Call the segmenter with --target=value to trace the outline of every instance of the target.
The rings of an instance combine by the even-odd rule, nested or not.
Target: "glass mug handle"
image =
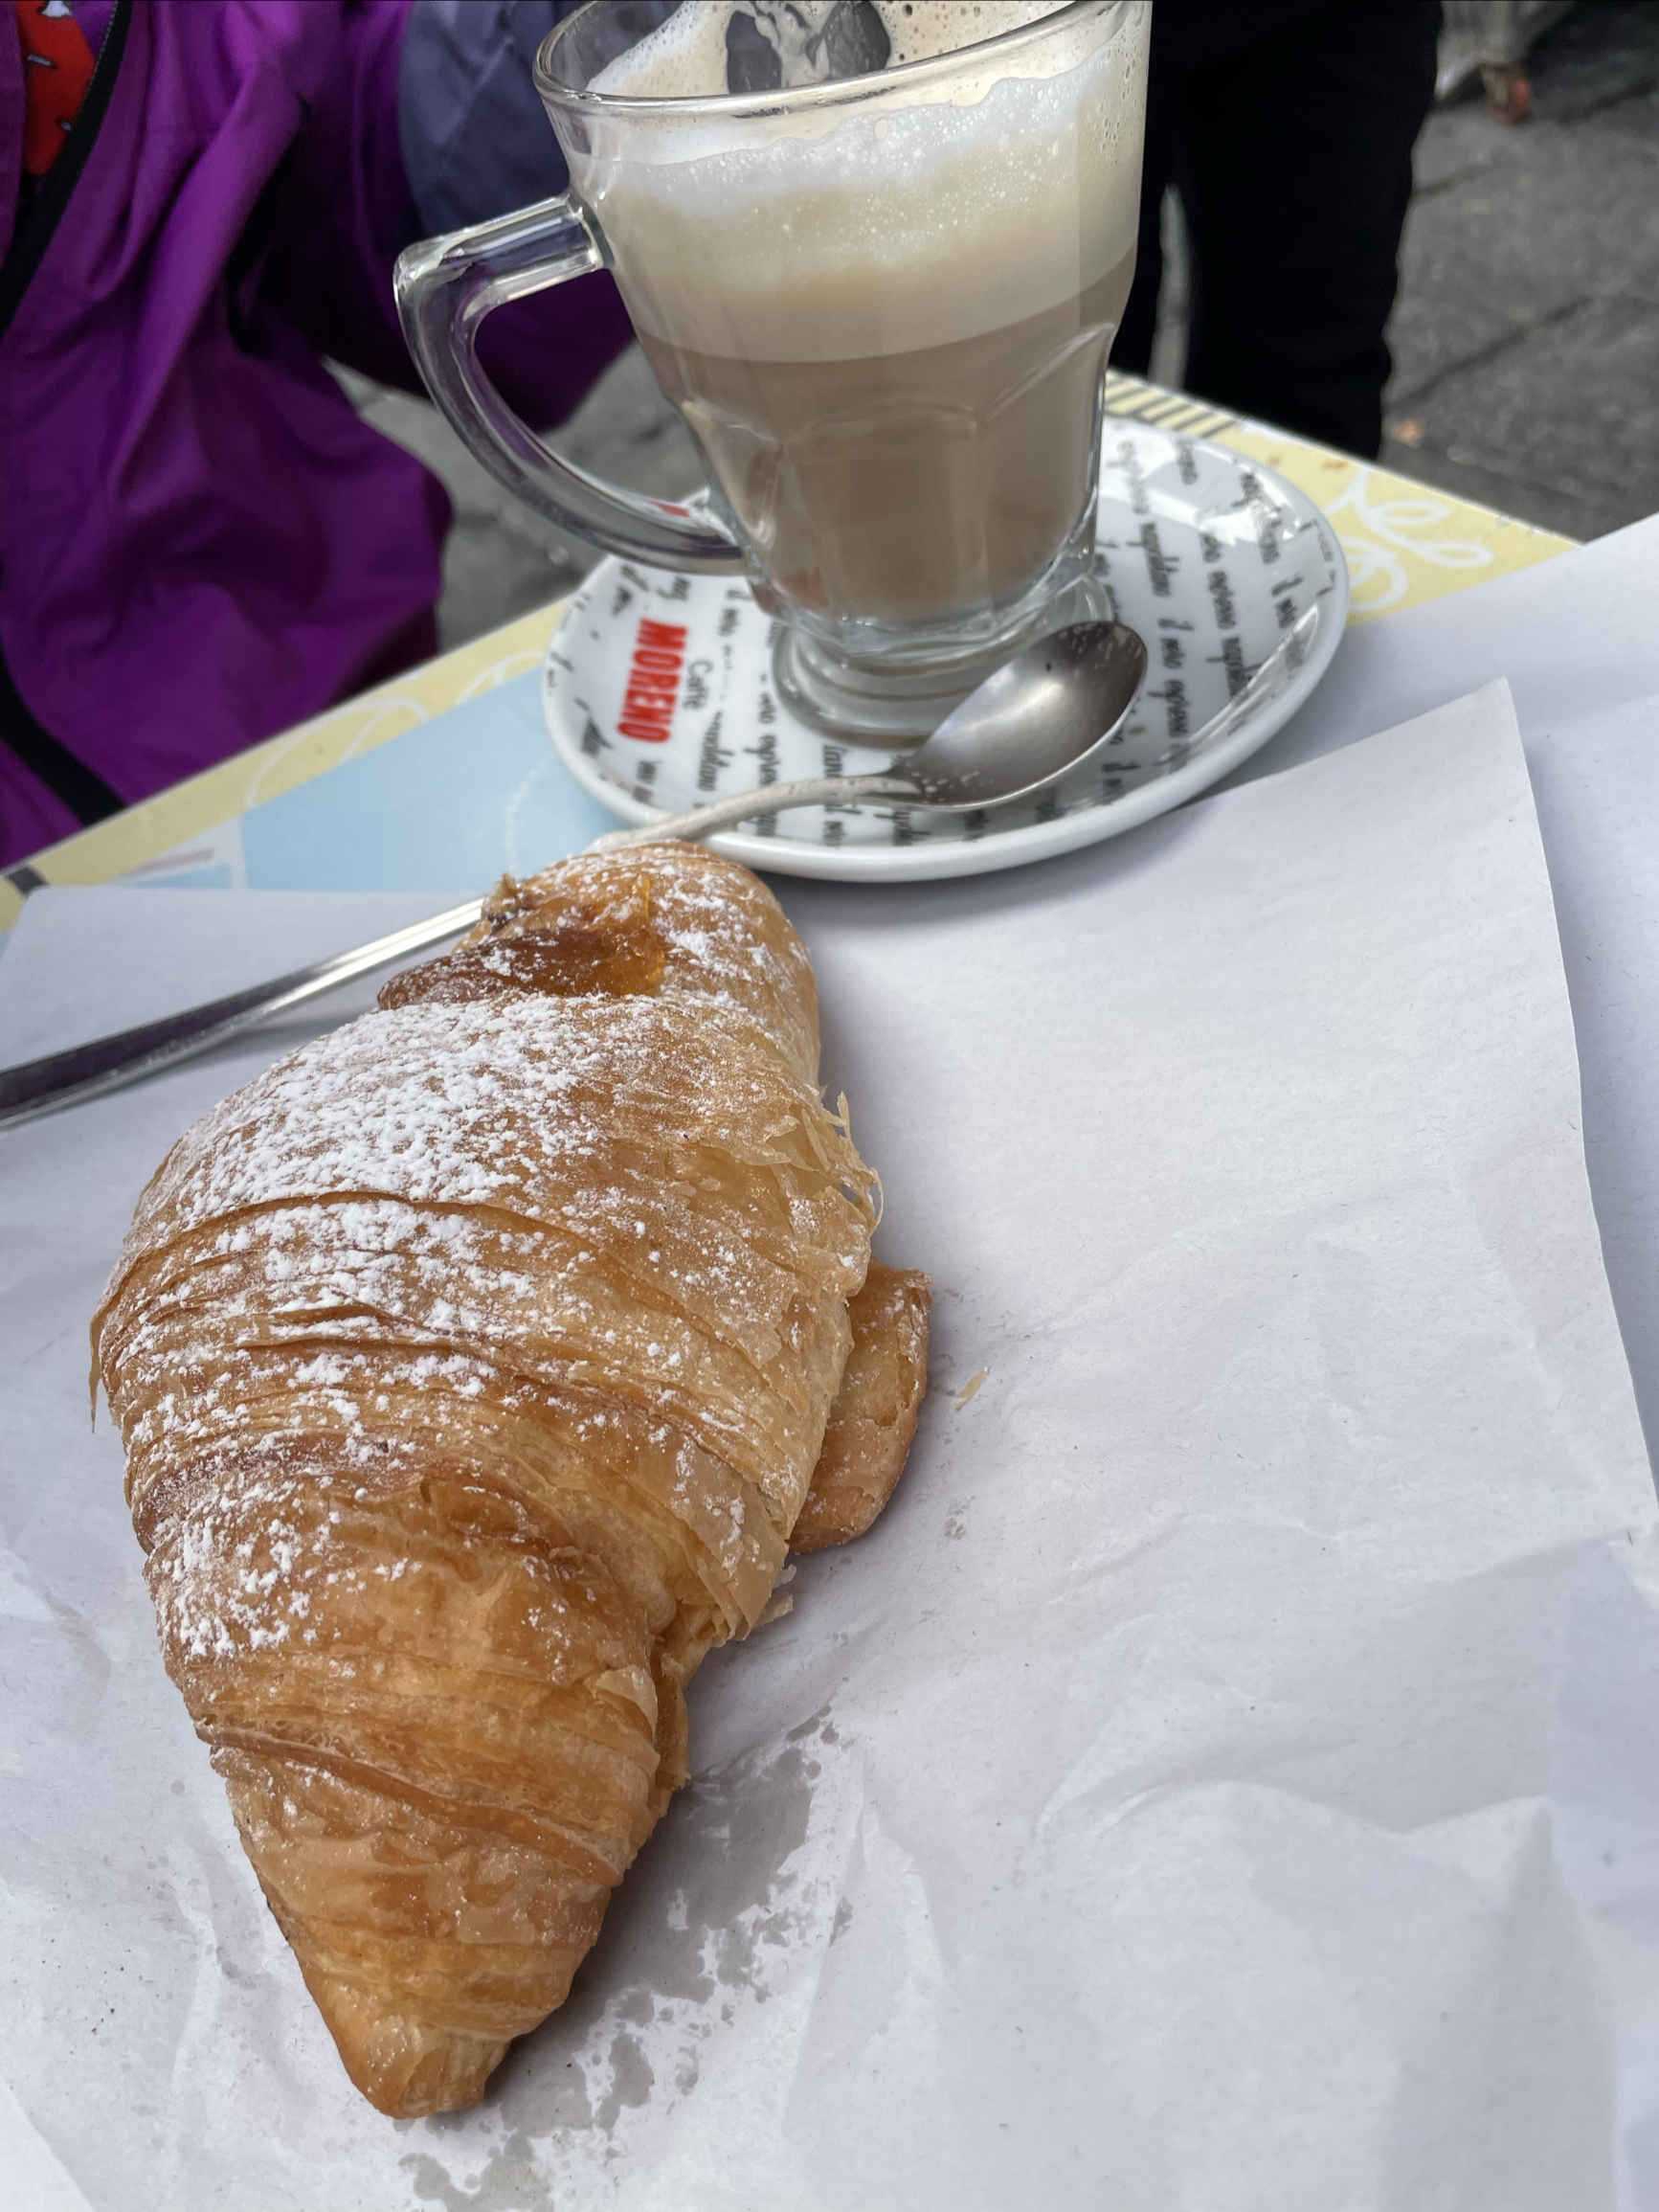
[[[601,253],[572,198],[567,194],[411,246],[398,259],[393,282],[399,315],[415,360],[436,402],[471,452],[495,477],[543,516],[609,552],[650,564],[697,573],[744,574],[747,567],[737,542],[710,508],[706,491],[681,506],[607,485],[551,452],[507,405],[477,359],[477,335],[483,319],[497,306],[603,267]]]

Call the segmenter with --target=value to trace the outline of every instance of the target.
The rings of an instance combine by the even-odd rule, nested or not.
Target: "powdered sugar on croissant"
[[[505,883],[462,948],[389,984],[380,1009],[292,1053],[186,1133],[148,1185],[93,1329],[95,1359],[128,1451],[127,1486],[168,1666],[225,1781],[248,1853],[355,2082],[384,2110],[410,2114],[472,2102],[510,2041],[562,2001],[614,1887],[686,1770],[684,1685],[708,1648],[760,1618],[807,1496],[854,1335],[848,1314],[868,1271],[873,1179],[817,1093],[817,1010],[804,950],[758,881],[698,847],[662,846],[565,863],[524,885]],[[888,1289],[861,1306],[896,1349],[864,1362],[857,1435],[872,1514],[904,1458],[925,1365],[925,1281],[882,1271]]]

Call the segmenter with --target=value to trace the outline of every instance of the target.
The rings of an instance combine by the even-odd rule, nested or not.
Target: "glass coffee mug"
[[[547,38],[535,79],[571,169],[570,194],[412,248],[397,266],[397,301],[413,351],[433,395],[473,453],[531,508],[608,551],[662,568],[747,575],[757,601],[778,620],[776,681],[797,714],[841,735],[900,740],[924,734],[988,671],[1033,636],[1088,610],[1104,368],[1133,275],[1150,14],[1148,0],[1075,0],[1052,10],[955,6],[932,22],[1010,29],[928,59],[892,61],[872,73],[758,93],[680,96],[731,13],[709,0],[594,0]],[[508,408],[479,366],[476,331],[494,306],[603,266],[612,268],[648,360],[706,462],[708,490],[679,506],[606,485],[551,453]],[[903,8],[881,11],[903,33]]]

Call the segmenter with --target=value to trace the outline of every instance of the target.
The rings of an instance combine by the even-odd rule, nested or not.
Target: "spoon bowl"
[[[1027,797],[1089,759],[1122,725],[1145,677],[1148,657],[1141,637],[1122,623],[1109,621],[1073,624],[1038,641],[989,676],[903,763],[923,803],[947,808],[981,807]]]

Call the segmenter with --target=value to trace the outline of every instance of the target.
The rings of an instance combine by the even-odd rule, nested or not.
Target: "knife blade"
[[[124,1086],[169,1065],[201,1052],[241,1029],[473,927],[482,915],[482,900],[475,899],[342,953],[333,955],[272,980],[170,1015],[21,1064],[0,1070],[0,1127],[14,1125]]]

